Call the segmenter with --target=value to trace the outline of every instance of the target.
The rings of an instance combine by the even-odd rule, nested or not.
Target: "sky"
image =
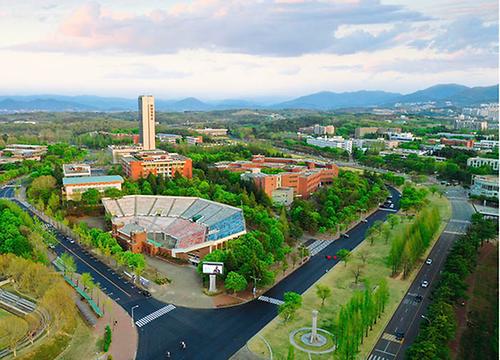
[[[381,90],[407,93],[440,83],[458,83],[470,86],[486,86],[498,83],[498,2],[494,0],[186,0],[99,0],[86,2],[81,0],[0,0],[0,59],[1,77],[0,95],[52,94],[77,95],[86,94],[122,97],[134,97],[142,93],[150,93],[159,98],[171,99],[192,96],[207,100],[218,99],[283,99],[321,91]]]

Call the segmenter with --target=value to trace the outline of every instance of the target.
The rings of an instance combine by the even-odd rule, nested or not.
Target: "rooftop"
[[[67,177],[63,178],[63,185],[77,185],[86,184],[101,183],[122,182],[124,181],[122,177],[118,175],[107,175],[105,176],[96,176],[74,177]]]

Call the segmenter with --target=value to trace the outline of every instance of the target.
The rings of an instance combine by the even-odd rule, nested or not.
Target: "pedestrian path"
[[[284,301],[277,299],[265,296],[260,296],[259,295],[258,300],[266,302],[273,304],[278,305],[278,306],[284,304]]]
[[[137,327],[141,327],[169,312],[175,309],[176,308],[174,305],[170,304],[171,305],[167,305],[152,313],[136,321],[135,323]]]
[[[319,253],[320,252],[330,244],[331,244],[331,241],[325,240],[315,240],[314,242],[307,246],[307,248],[309,251],[310,256],[313,256]]]

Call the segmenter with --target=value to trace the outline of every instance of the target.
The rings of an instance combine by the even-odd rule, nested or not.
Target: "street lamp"
[[[140,306],[138,305],[136,305],[132,307],[131,310],[131,323],[133,327],[134,325],[134,309]]]
[[[430,325],[431,323],[432,325],[432,322],[429,318],[424,315],[421,315],[421,319],[422,318],[428,321]]]

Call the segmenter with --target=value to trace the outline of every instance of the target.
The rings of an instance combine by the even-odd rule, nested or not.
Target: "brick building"
[[[160,150],[156,150],[154,151],[142,151],[129,154],[121,157],[121,162],[123,171],[126,176],[135,180],[146,177],[150,174],[161,175],[168,177],[173,177],[177,173],[188,178],[192,178],[192,161],[190,158],[174,153],[170,153]]]
[[[440,142],[442,145],[453,146],[457,146],[469,148],[473,148],[474,146],[474,140],[468,139],[453,139],[441,138]]]

